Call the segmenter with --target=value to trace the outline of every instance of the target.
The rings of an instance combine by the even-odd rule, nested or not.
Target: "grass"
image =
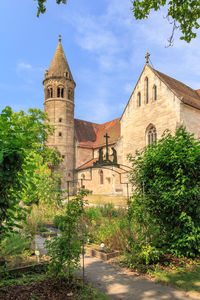
[[[105,195],[96,194],[92,195],[88,195],[87,198],[88,203],[96,204],[101,205],[105,204],[112,203],[113,205],[120,206],[124,207],[127,206],[127,198],[124,196],[115,196]]]
[[[187,265],[184,267],[179,267],[174,270],[172,269],[160,270],[162,269],[156,270],[153,274],[154,278],[155,276],[155,281],[161,283],[173,286],[186,291],[191,292],[196,292],[200,293],[200,265],[195,266],[191,269],[188,270]]]

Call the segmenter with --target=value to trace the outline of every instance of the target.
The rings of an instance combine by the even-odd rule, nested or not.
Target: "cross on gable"
[[[107,135],[109,134],[105,133],[107,134],[103,136],[106,138],[106,146],[108,143],[108,139],[111,137]]]
[[[149,62],[150,53],[149,55],[148,51],[145,56],[146,60],[147,65]]]
[[[107,134],[103,136],[106,138],[106,160],[109,160],[109,156],[108,145],[108,139],[111,137],[107,135],[109,134],[105,133]]]

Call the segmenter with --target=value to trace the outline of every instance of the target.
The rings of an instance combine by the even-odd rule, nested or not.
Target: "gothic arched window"
[[[149,86],[148,88],[149,84],[148,81],[148,77],[146,77],[145,80],[145,103],[148,104],[149,100]]]
[[[157,140],[157,134],[156,127],[154,125],[150,125],[148,129],[147,130],[146,137],[147,135],[147,141],[148,145],[151,144]]]
[[[153,100],[157,100],[157,87],[158,86],[154,85],[153,90]]]
[[[137,106],[140,107],[141,105],[141,93],[139,92],[137,96]]]
[[[103,185],[104,183],[104,178],[102,169],[99,173],[100,177],[100,184]]]

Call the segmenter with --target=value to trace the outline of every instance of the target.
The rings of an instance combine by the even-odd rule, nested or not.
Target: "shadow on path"
[[[149,280],[136,275],[127,274],[122,270],[108,263],[102,261],[96,258],[85,256],[85,269],[86,279],[90,282],[97,288],[101,291],[108,295],[111,299],[115,299],[138,300],[189,300],[200,300],[200,296],[190,296],[182,291],[176,290],[167,286],[162,286],[153,282]],[[81,270],[77,273],[81,274]]]

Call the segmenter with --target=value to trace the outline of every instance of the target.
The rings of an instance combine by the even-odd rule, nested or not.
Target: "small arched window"
[[[60,98],[64,98],[64,88],[62,87],[58,87],[57,90],[57,97]]]
[[[62,122],[62,118],[59,118],[59,122],[61,123]]]
[[[59,135],[60,138],[62,136],[62,132],[59,132],[58,136]]]
[[[149,86],[148,77],[146,77],[145,80],[145,103],[148,104],[149,100]]]
[[[141,105],[141,93],[139,92],[137,96],[137,106],[140,107]]]
[[[154,125],[150,125],[148,129],[147,130],[147,141],[148,145],[153,143],[153,142],[157,141],[157,134],[156,127]]]
[[[47,99],[48,99],[53,97],[53,88],[52,87],[48,87],[47,90]]]
[[[154,85],[153,90],[153,100],[157,100],[157,87],[158,86]]]
[[[99,174],[100,176],[100,184],[103,185],[104,183],[104,177],[102,169]]]

